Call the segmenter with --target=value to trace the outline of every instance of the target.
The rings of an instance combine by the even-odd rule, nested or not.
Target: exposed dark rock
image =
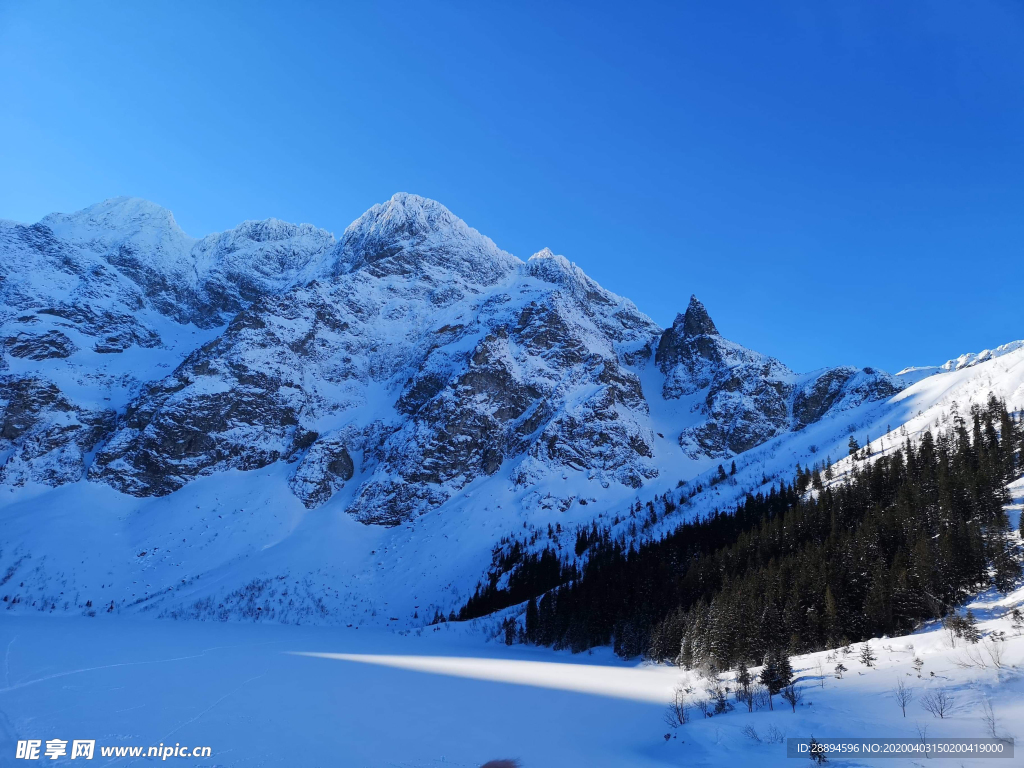
[[[685,336],[719,335],[717,329],[706,310],[705,306],[698,300],[696,296],[692,295],[687,309],[683,317],[682,331]]]
[[[21,332],[4,340],[5,349],[12,357],[25,358],[37,361],[56,358],[67,358],[75,352],[76,348],[72,341],[64,334],[56,330],[52,330],[39,334]]]
[[[116,416],[112,410],[90,410],[74,406],[54,383],[42,379],[0,376],[0,453],[9,452],[6,461],[0,469],[0,484],[21,485],[28,481],[54,486],[76,481],[84,477],[86,456],[114,426]]]
[[[849,366],[827,370],[795,393],[792,409],[795,429],[801,429],[817,421],[842,406],[852,407],[868,401],[882,400],[893,396],[902,389],[900,383],[889,375],[871,368],[857,369]]]
[[[328,463],[327,470],[344,481],[350,480],[354,473],[354,465],[352,460],[346,449],[343,447],[337,452],[337,457]]]

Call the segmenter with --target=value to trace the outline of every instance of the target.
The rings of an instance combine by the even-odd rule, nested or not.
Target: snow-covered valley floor
[[[370,629],[152,620],[131,617],[5,616],[0,624],[0,764],[27,764],[13,759],[18,739],[96,739],[96,764],[145,765],[161,761],[154,758],[100,757],[99,746],[209,745],[212,758],[171,760],[176,765],[237,766],[478,766],[491,759],[516,758],[522,766],[804,765],[786,757],[785,744],[767,743],[771,730],[792,737],[913,737],[926,727],[927,738],[988,736],[983,702],[992,703],[998,736],[1024,737],[1024,637],[1016,633],[1006,613],[1024,599],[1024,588],[1006,597],[986,593],[972,604],[986,638],[978,645],[950,644],[948,634],[938,625],[907,637],[872,640],[877,666],[866,668],[855,653],[839,658],[849,670],[837,680],[824,653],[795,657],[792,664],[805,698],[795,713],[777,697],[774,710],[735,711],[701,720],[673,729],[665,723],[666,704],[680,683],[700,694],[705,684],[694,672],[617,660],[605,649],[575,656],[540,648],[482,643],[479,634],[444,626],[415,635]],[[924,710],[921,699],[941,688],[953,699],[952,711],[939,720]],[[914,690],[904,718],[891,692],[899,678]],[[907,765],[924,760],[874,760],[880,765]],[[925,662],[919,679],[912,663],[915,656]],[[749,725],[760,735],[761,743],[744,734]],[[981,764],[981,760],[957,759],[951,765]],[[992,632],[1006,632],[1004,641],[992,641]],[[820,659],[826,672],[823,682],[816,667]],[[833,765],[874,764],[832,760]]]

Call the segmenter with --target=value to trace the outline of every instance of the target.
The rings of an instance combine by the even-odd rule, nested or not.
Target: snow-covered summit
[[[584,294],[599,287],[583,270],[564,256],[553,253],[549,248],[545,247],[540,251],[530,256],[526,263],[525,270],[527,274],[536,278],[559,286],[574,293]],[[607,292],[609,296],[615,295]]]
[[[144,274],[149,281],[154,278],[194,289],[199,279],[190,252],[196,241],[182,230],[169,210],[149,201],[131,197],[118,197],[106,200],[70,214],[51,213],[39,222],[63,242],[103,256],[109,262],[141,278]]]
[[[140,198],[123,196],[108,199],[69,214],[51,213],[39,222],[48,227],[61,239],[82,242],[97,240],[107,241],[128,239],[146,241],[155,246],[169,243],[177,250],[187,250],[195,240],[187,235],[178,225],[171,211],[157,204]]]
[[[373,206],[345,230],[333,256],[335,275],[346,274],[354,270],[370,268],[378,275],[412,270],[424,272],[434,268],[455,272],[462,278],[474,283],[489,285],[503,278],[522,262],[500,249],[492,241],[471,227],[438,202],[409,193],[397,193],[388,202]]]

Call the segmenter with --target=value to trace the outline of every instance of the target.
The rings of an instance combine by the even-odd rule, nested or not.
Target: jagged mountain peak
[[[978,353],[966,353],[939,366],[939,370],[944,371],[959,370],[979,364],[995,358],[1001,357],[1024,347],[1024,341],[1018,340],[1004,344],[993,349],[986,349]]]
[[[691,295],[686,311],[677,315],[672,325],[663,332],[656,355],[656,361],[664,372],[681,363],[685,364],[691,375],[695,375],[696,369],[711,363],[717,366],[725,365],[728,359],[737,358],[762,357],[755,353],[726,340],[720,335],[705,306],[695,295]],[[697,375],[698,380],[705,378]]]
[[[405,245],[421,242],[427,238],[446,238],[475,241],[486,250],[499,251],[491,240],[470,227],[441,203],[414,194],[396,193],[386,202],[374,205],[347,227],[341,238],[341,246],[346,247],[360,247],[364,249],[374,243],[388,243],[392,245]],[[378,253],[364,253],[363,257],[368,262],[380,257]]]
[[[473,234],[482,239],[490,240],[473,230],[441,203],[418,195],[406,193],[396,193],[388,201],[373,206],[346,230],[346,234],[353,231],[369,231],[384,235],[406,236],[413,239],[436,234],[448,235],[457,233],[461,235]]]
[[[720,335],[714,323],[708,313],[704,305],[695,295],[691,295],[689,303],[685,314],[677,316],[674,327],[681,322],[681,330],[684,335],[689,337],[703,335]]]
[[[531,256],[526,263],[526,270],[527,274],[550,283],[566,286],[579,282],[583,279],[588,279],[584,273],[564,256],[554,253],[550,248],[546,247]]]
[[[657,349],[656,362],[665,376],[662,394],[668,400],[700,395],[702,410],[710,417],[703,424],[683,431],[679,441],[684,451],[693,458],[703,455],[723,457],[744,452],[787,430],[802,429],[831,412],[890,397],[904,385],[887,374],[869,369],[844,368],[824,369],[800,378],[775,358],[750,350],[720,336],[704,305],[692,295],[686,312],[677,316],[672,326],[664,331]]]
[[[85,297],[103,297],[104,305],[128,316],[146,306],[182,324],[192,323],[203,328],[218,327],[260,296],[279,293],[314,276],[335,244],[334,235],[309,224],[293,224],[273,218],[260,221],[245,220],[235,228],[197,240],[187,235],[178,225],[171,211],[150,201],[133,197],[118,197],[102,201],[71,214],[51,213],[32,228],[13,225],[12,254],[15,239],[23,278],[17,302],[44,308],[66,303],[81,304]],[[33,272],[42,273],[51,268],[43,264],[55,264],[66,284],[31,279]],[[76,316],[92,316],[79,306]],[[84,329],[88,336],[98,330],[93,327]],[[121,338],[120,347],[129,342]]]
[[[528,261],[537,260],[551,259],[562,262],[569,263],[566,257],[555,254],[549,247],[545,247],[531,256]]]
[[[439,202],[410,193],[397,193],[386,202],[373,206],[347,228],[335,249],[332,270],[334,277],[369,267],[376,276],[436,269],[456,273],[470,282],[486,285],[495,283],[522,264],[520,260],[498,248],[493,241],[468,225]]]

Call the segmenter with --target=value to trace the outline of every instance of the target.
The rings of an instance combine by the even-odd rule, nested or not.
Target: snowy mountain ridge
[[[1024,340],[1017,340],[999,346],[993,349],[986,349],[976,353],[966,353],[950,360],[939,366],[911,366],[900,371],[896,376],[913,376],[920,377],[929,375],[936,372],[945,372],[959,370],[1014,352],[1024,347]]]
[[[391,615],[415,623],[427,604],[448,613],[486,571],[494,544],[514,530],[565,532],[736,460],[736,478],[693,499],[688,513],[719,505],[793,466],[839,453],[850,431],[910,420],[910,403],[931,408],[929,382],[968,375],[971,381],[1020,357],[1019,349],[920,382],[868,368],[833,368],[800,375],[774,359],[724,339],[696,296],[668,329],[661,329],[631,302],[602,288],[574,264],[546,249],[523,261],[503,251],[437,202],[400,193],[363,214],[338,239],[315,227],[266,219],[197,240],[183,234],[168,211],[145,201],[121,197],[29,226],[0,222],[0,514],[6,519],[0,562],[28,586],[8,598],[72,611],[106,593],[114,610],[154,610],[182,616],[250,616],[258,593],[265,619],[327,621],[378,615],[366,601],[403,605]],[[82,540],[96,544],[84,560],[69,552]],[[295,580],[286,601],[274,585],[279,577]],[[60,520],[57,540],[40,538],[37,525],[52,530]]]
[[[1024,347],[1024,341],[1018,340],[997,347],[991,350],[984,350],[978,353],[970,353],[962,355],[957,358],[948,361],[939,368],[944,371],[957,370],[975,365],[982,362],[1008,354]]]

